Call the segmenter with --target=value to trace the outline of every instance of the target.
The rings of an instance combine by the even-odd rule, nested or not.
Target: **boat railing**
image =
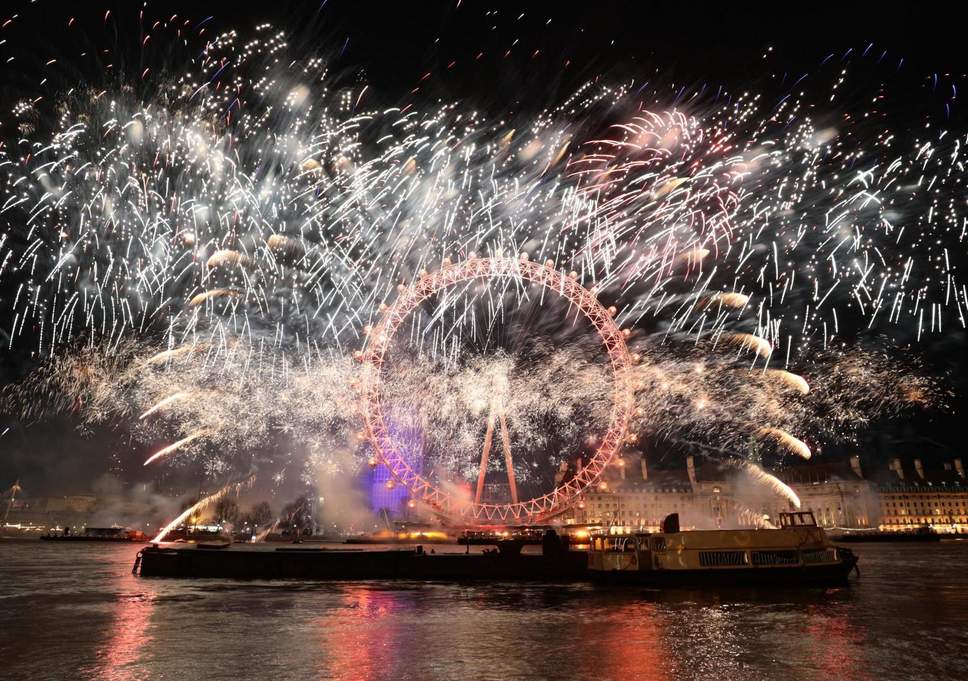
[[[816,527],[817,525],[815,517],[812,511],[799,511],[795,512],[780,512],[778,515],[779,525],[781,529],[793,527]]]

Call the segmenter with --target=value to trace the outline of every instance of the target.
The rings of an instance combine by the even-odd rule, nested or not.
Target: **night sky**
[[[494,116],[548,107],[590,79],[643,82],[655,78],[666,83],[763,92],[766,98],[778,96],[789,79],[816,68],[826,58],[839,59],[847,50],[886,53],[880,64],[871,66],[871,77],[888,79],[900,136],[930,115],[962,132],[968,119],[963,101],[944,111],[948,96],[931,88],[935,72],[956,76],[968,70],[962,23],[953,4],[842,2],[800,4],[784,3],[659,2],[609,3],[527,2],[522,10],[502,2],[360,2],[349,0],[308,3],[150,2],[145,12],[153,17],[177,13],[208,21],[212,31],[269,22],[292,34],[291,43],[326,55],[339,81],[370,84],[371,104],[399,105],[414,99],[463,100]],[[19,477],[28,489],[79,490],[120,461],[139,460],[155,443],[133,443],[110,428],[79,435],[68,418],[24,428],[0,415],[0,432],[8,423],[14,426],[0,441],[0,489]],[[17,54],[20,63],[42,64],[53,55],[72,52],[64,43],[82,36],[93,48],[112,50],[129,71],[138,71],[138,3],[78,3],[74,10],[41,3],[4,3],[3,16],[22,10],[14,32],[3,31],[0,55]],[[968,412],[964,332],[952,328],[944,337],[932,337],[916,347],[928,372],[943,378],[954,394],[946,410],[938,409],[894,423],[877,423],[865,439],[865,457],[881,460],[893,452],[934,458],[965,454],[960,420]],[[23,349],[2,348],[0,382],[16,381],[35,365]],[[0,101],[11,102],[27,89],[28,70],[0,65]],[[0,290],[0,329],[10,325],[4,314],[12,292]],[[105,28],[102,15],[110,7],[115,17],[112,27],[130,25],[130,33]],[[67,19],[74,15],[81,30],[66,31]],[[829,457],[843,456],[842,449],[830,448]],[[0,111],[0,121],[9,114],[9,103]]]

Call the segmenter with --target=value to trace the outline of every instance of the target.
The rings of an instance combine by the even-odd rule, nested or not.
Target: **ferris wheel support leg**
[[[502,441],[507,471],[508,480],[512,504],[518,504],[518,496],[510,446],[510,442],[509,433],[504,413],[500,413],[500,420]]]
[[[482,453],[478,480],[476,490],[475,503],[480,505],[483,494],[484,485],[488,462],[490,449],[492,444],[494,421],[494,412],[492,410],[488,418],[487,426]]]

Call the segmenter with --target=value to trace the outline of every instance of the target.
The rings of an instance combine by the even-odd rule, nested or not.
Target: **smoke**
[[[181,508],[179,499],[159,493],[151,483],[126,484],[114,475],[106,474],[93,481],[91,488],[97,499],[95,510],[88,521],[89,526],[103,526],[118,525],[139,528],[160,527],[170,518],[177,514]]]
[[[787,498],[777,494],[772,485],[765,484],[761,476],[749,469],[742,469],[729,479],[733,492],[732,496],[735,506],[734,518],[736,524],[729,527],[748,526],[752,525],[758,527],[764,525],[764,516],[769,516],[774,525],[777,518],[773,517],[773,509],[784,508],[789,504]]]
[[[306,455],[307,470],[319,499],[317,519],[323,534],[342,532],[372,531],[379,520],[371,509],[366,491],[360,487],[360,459],[355,449],[345,445],[331,448],[310,447]]]

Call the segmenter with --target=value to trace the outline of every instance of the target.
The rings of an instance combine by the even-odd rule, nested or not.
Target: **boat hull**
[[[603,582],[665,586],[834,586],[846,584],[851,572],[856,569],[857,557],[851,556],[837,563],[821,565],[722,569],[631,570],[589,571],[593,580]]]
[[[856,563],[855,556],[834,565],[724,570],[598,571],[588,569],[588,555],[580,551],[565,552],[559,556],[482,554],[430,554],[413,550],[334,550],[310,548],[292,548],[265,550],[212,545],[192,547],[168,547],[150,546],[139,552],[134,571],[145,577],[186,578],[353,580],[503,581],[527,581],[557,583],[582,581],[663,586],[723,586],[746,585],[797,586],[826,586],[844,584]]]
[[[536,581],[561,582],[587,579],[587,555],[583,552],[570,552],[555,558],[531,555],[473,554],[430,554],[413,550],[342,550],[282,548],[274,550],[208,548],[204,547],[176,548],[149,546],[141,551],[134,569],[145,577],[260,579],[364,580],[379,579],[462,581],[484,580],[495,581]]]

